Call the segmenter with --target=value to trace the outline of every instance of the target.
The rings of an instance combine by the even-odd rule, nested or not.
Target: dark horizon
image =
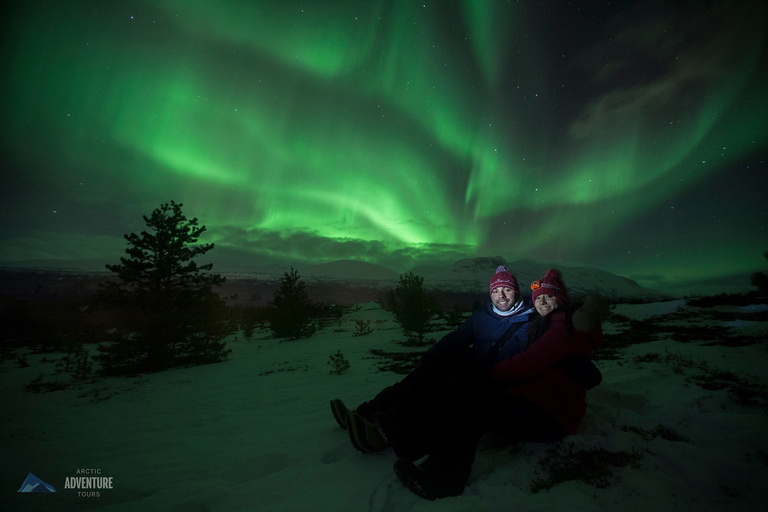
[[[239,298],[234,303],[249,303],[254,301],[243,297],[259,293],[262,297],[257,302],[265,303],[277,287],[280,279],[290,268],[294,268],[312,291],[313,298],[324,302],[348,305],[357,302],[384,302],[386,294],[381,291],[393,287],[402,274],[381,265],[359,262],[345,268],[350,262],[328,262],[333,268],[329,270],[325,264],[299,266],[277,265],[249,268],[226,267],[215,264],[211,272],[226,277],[226,284],[215,289],[222,297],[238,292]],[[41,291],[34,292],[28,282],[32,275],[49,282],[43,288],[48,289],[51,279],[58,281],[54,287],[56,291],[46,300],[77,300],[88,297],[96,288],[96,283],[115,279],[115,275],[94,259],[91,263],[58,261],[58,265],[47,265],[43,262],[18,262],[14,265],[0,265],[0,274],[4,275],[0,294],[35,300]],[[624,292],[614,290],[607,295],[620,302],[641,300],[647,302],[688,297],[700,297],[727,294],[747,294],[754,291],[747,277],[742,279],[743,283],[703,283],[701,291],[679,292],[647,288],[630,279],[595,268],[559,266],[565,277],[573,278],[586,270],[595,273],[594,282],[584,281],[584,275],[579,275],[574,284],[585,293],[606,293],[601,288],[603,275],[611,276],[609,287],[620,286],[623,278],[632,283]],[[474,263],[478,261],[500,259],[489,257],[461,260],[449,265],[408,269],[424,279],[425,286],[450,296],[462,297],[457,301],[465,305],[487,297],[483,290],[486,272]],[[545,263],[520,261],[504,263],[517,274],[521,283],[534,278],[552,266]],[[476,269],[471,273],[455,274],[455,265],[468,262]],[[521,284],[524,297],[530,295],[526,287]],[[450,283],[452,279],[458,284],[458,289],[452,289]],[[467,286],[467,278],[475,282],[475,286]],[[446,298],[444,306],[450,308],[451,300]],[[525,265],[522,271],[514,264]],[[75,288],[67,290],[73,283]],[[439,273],[445,269],[445,276]],[[344,297],[340,301],[334,297]]]

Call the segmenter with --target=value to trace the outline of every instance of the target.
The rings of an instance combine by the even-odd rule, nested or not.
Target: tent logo
[[[33,474],[29,473],[21,487],[17,492],[24,493],[57,493],[56,489],[51,485],[43,481]]]

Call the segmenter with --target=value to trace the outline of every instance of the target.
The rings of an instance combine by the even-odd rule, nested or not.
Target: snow
[[[613,312],[635,320],[642,320],[652,316],[669,314],[678,310],[686,304],[686,300],[674,300],[664,302],[640,304],[619,304],[614,307]]]
[[[723,325],[732,329],[747,332],[751,331],[751,329],[757,327],[759,330],[761,322],[746,320],[732,320],[723,322]],[[734,309],[740,313],[759,313],[768,311],[768,304],[755,304],[734,308]]]
[[[764,484],[768,479],[768,416],[763,408],[738,405],[725,390],[709,391],[688,380],[692,373],[678,373],[663,363],[633,363],[633,357],[651,353],[677,352],[744,374],[753,374],[766,383],[766,343],[737,347],[716,346],[665,339],[623,348],[621,360],[597,361],[605,380],[588,394],[588,410],[579,432],[556,445],[640,453],[639,464],[615,469],[609,486],[602,488],[571,479],[534,494],[530,484],[543,475],[539,462],[553,446],[534,442],[512,445],[489,441],[478,453],[470,483],[462,496],[430,502],[416,497],[399,482],[392,471],[394,456],[390,450],[369,456],[356,452],[329,412],[328,400],[339,397],[352,407],[402,377],[379,369],[369,349],[402,351],[402,333],[390,314],[371,302],[345,314],[340,323],[323,329],[307,340],[272,340],[264,330],[251,340],[230,338],[231,357],[223,363],[173,370],[131,378],[110,378],[48,393],[23,392],[23,387],[42,373],[54,380],[54,363],[41,361],[44,355],[28,355],[29,367],[19,368],[9,360],[0,366],[0,396],[4,405],[0,417],[0,472],[4,510],[197,511],[451,511],[638,510],[764,510],[768,499]],[[113,489],[102,489],[98,496],[80,497],[76,490],[63,488],[67,477],[78,476],[78,470],[99,471],[98,476],[113,477]],[[617,306],[615,312],[637,320],[686,309],[684,300],[654,304]],[[57,489],[58,493],[39,496],[16,493],[30,471]],[[640,435],[631,429],[653,430],[661,425],[686,438],[687,442]],[[327,362],[339,349],[349,361],[352,368],[344,375],[333,375]],[[355,337],[355,320],[369,320],[374,333]],[[449,331],[431,333],[436,339]]]
[[[754,305],[743,306],[738,308],[738,312],[748,313],[761,312],[768,311],[768,304],[752,304]]]

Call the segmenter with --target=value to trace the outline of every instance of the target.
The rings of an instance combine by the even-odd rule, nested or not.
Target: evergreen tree
[[[759,293],[764,294],[768,294],[768,276],[763,272],[757,272],[751,275],[751,282],[752,286],[756,287]],[[762,254],[768,260],[768,250]]]
[[[396,320],[402,327],[407,338],[412,343],[424,344],[424,334],[428,331],[432,318],[438,311],[437,302],[433,295],[427,292],[423,286],[423,278],[412,273],[412,271],[400,276],[398,286],[389,293],[389,300]]]
[[[270,321],[270,327],[275,337],[295,339],[311,337],[316,330],[314,317],[317,313],[317,305],[310,300],[305,288],[305,282],[301,280],[297,271],[291,267],[291,272],[285,272],[280,282],[280,287],[274,292],[272,300],[267,305],[271,308]]]
[[[151,217],[142,216],[149,230],[124,236],[128,243],[127,257],[120,257],[120,264],[105,266],[119,278],[103,286],[97,296],[98,300],[110,306],[119,308],[119,324],[112,334],[110,345],[99,347],[101,354],[98,358],[107,373],[134,373],[144,371],[157,371],[175,366],[223,361],[228,352],[222,339],[229,334],[228,309],[222,300],[211,288],[224,283],[224,278],[217,274],[209,274],[213,264],[199,265],[193,259],[212,250],[215,244],[197,244],[198,239],[207,228],[198,225],[198,218],[187,219],[180,208],[184,205],[171,201],[154,210]]]

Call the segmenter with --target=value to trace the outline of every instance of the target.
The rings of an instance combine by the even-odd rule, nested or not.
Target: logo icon
[[[17,492],[21,492],[26,493],[30,492],[37,493],[57,493],[56,489],[51,485],[43,481],[33,474],[29,473],[21,487]]]

